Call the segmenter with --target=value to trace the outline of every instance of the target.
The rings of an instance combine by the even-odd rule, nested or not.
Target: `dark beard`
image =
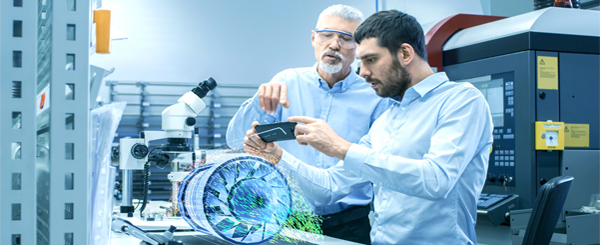
[[[388,68],[387,72],[383,76],[384,82],[378,79],[367,77],[366,80],[369,83],[375,83],[380,88],[375,90],[378,96],[385,98],[398,96],[402,97],[405,92],[409,87],[412,79],[406,68],[401,65],[397,59],[393,59],[392,65]]]

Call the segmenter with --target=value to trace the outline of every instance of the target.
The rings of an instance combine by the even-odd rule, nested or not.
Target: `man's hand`
[[[280,146],[273,142],[266,143],[259,137],[254,127],[260,123],[254,121],[252,124],[252,129],[248,130],[246,135],[244,138],[244,142],[243,149],[248,153],[252,155],[261,157],[271,162],[274,166],[280,161],[282,154],[282,150]]]
[[[288,117],[288,122],[295,122],[306,123],[303,125],[297,125],[295,128],[296,139],[299,144],[308,145],[325,154],[325,155],[335,157],[344,160],[346,154],[352,143],[349,142],[337,135],[329,125],[325,121],[309,117],[301,116]]]
[[[258,93],[260,104],[261,109],[266,111],[268,114],[275,113],[279,104],[286,108],[289,108],[289,102],[287,98],[287,84],[283,83],[264,83],[258,88]]]

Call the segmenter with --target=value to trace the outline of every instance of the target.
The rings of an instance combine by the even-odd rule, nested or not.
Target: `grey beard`
[[[336,64],[330,64],[322,62],[319,62],[319,66],[324,72],[332,74],[341,71],[343,65],[342,62],[340,62]]]

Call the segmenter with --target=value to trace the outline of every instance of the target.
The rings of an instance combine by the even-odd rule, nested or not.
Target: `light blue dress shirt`
[[[306,195],[323,203],[329,203],[345,196],[351,188],[369,183],[374,185],[374,223],[370,234],[372,243],[377,244],[475,244],[476,203],[485,181],[492,138],[493,125],[488,105],[480,91],[468,83],[449,82],[445,73],[436,73],[407,90],[402,100],[398,101],[375,122],[368,134],[350,148],[343,161],[325,171],[309,166],[285,151],[278,165],[291,174]]]
[[[344,80],[338,82],[331,88],[320,77],[315,66],[311,67],[282,70],[269,83],[286,83],[288,87],[289,108],[278,107],[277,112],[273,114],[268,114],[260,108],[258,93],[243,103],[238,111],[229,124],[226,137],[230,148],[242,148],[243,140],[253,121],[257,121],[261,124],[286,121],[289,116],[307,116],[324,120],[333,128],[336,133],[351,142],[356,143],[367,133],[372,124],[391,104],[391,100],[380,98],[365,80],[352,71]],[[321,215],[336,213],[351,206],[360,205],[366,205],[372,201],[372,186],[369,182],[359,185],[353,186],[352,190],[348,190],[348,194],[327,205],[309,200],[315,209],[315,213]],[[281,147],[301,160],[316,167],[325,169],[336,165],[339,159],[325,155],[308,146],[299,145],[295,140],[277,142]]]

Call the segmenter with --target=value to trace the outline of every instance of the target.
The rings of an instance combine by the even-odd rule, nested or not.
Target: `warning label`
[[[565,147],[589,147],[589,124],[569,124],[565,123],[564,135],[565,139]]]
[[[537,81],[538,89],[547,89],[558,90],[558,57],[542,56],[537,56]]]
[[[557,74],[550,72],[541,71],[540,73],[540,77],[543,78],[555,78],[555,75]]]

